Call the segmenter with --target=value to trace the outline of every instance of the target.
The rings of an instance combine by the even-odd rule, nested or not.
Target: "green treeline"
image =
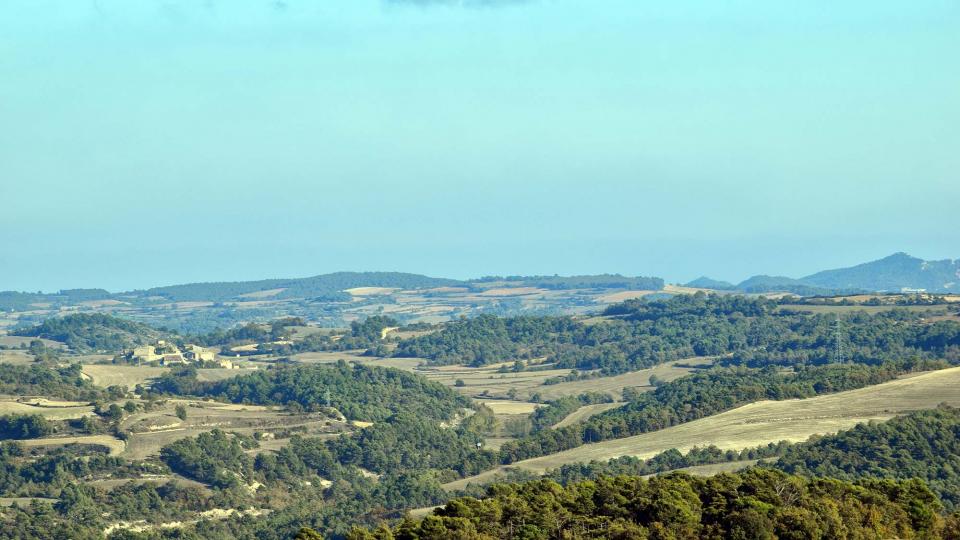
[[[645,480],[637,476],[601,477],[596,480],[562,486],[549,480],[493,485],[484,499],[458,498],[419,522],[406,519],[391,530],[381,528],[375,531],[356,529],[347,536],[351,540],[388,539],[544,539],[578,538],[663,539],[701,538],[732,539],[793,539],[820,538],[843,539],[882,538],[958,538],[958,517],[941,517],[941,506],[933,493],[920,481],[867,480],[855,484],[833,479],[809,479],[771,470],[759,469],[701,479],[676,473]]]
[[[920,478],[927,482],[949,508],[960,508],[960,409],[942,406],[934,410],[921,411],[880,423],[861,424],[852,429],[830,436],[819,437],[805,443],[792,446],[774,466],[789,473],[850,479],[873,477],[899,479]]]
[[[39,414],[12,414],[0,416],[0,439],[25,439],[40,438],[52,434],[55,430],[54,424]]]
[[[609,318],[601,323],[588,324],[569,317],[522,317],[500,318],[488,315],[446,323],[441,331],[401,342],[394,352],[393,356],[428,358],[432,363],[481,365],[517,359],[547,358],[545,363],[557,368],[568,368],[610,375],[649,367],[667,361],[690,357],[733,355],[723,362],[758,367],[765,365],[823,364],[832,361],[835,333],[835,317],[786,310],[772,300],[730,295],[706,295],[698,293],[654,301],[634,300],[611,306],[603,313]],[[946,358],[960,361],[960,324],[954,321],[942,321],[932,324],[925,323],[918,314],[901,308],[874,314],[859,312],[846,316],[842,322],[847,358],[856,363],[878,364],[888,360],[913,356]]]

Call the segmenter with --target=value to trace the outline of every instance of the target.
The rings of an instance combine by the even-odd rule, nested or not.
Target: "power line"
[[[843,338],[843,334],[841,322],[841,317],[839,313],[836,314],[835,337],[835,361],[840,364],[844,364]]]

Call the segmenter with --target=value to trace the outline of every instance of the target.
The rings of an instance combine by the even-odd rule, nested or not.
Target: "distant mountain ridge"
[[[928,261],[900,252],[881,259],[847,268],[823,271],[800,279],[807,284],[829,288],[857,288],[869,290],[899,292],[904,289],[923,289],[929,292],[960,292],[960,260],[950,260]]]
[[[789,292],[805,296],[863,292],[895,292],[924,291],[934,293],[960,293],[960,260],[928,261],[899,252],[887,257],[845,268],[826,270],[801,278],[793,278],[782,276],[756,275],[730,288],[746,293]],[[685,284],[689,286],[725,290],[728,283],[702,277]]]

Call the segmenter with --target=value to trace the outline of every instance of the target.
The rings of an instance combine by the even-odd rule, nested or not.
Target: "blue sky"
[[[339,270],[402,270],[444,276],[618,272],[684,281],[704,274],[736,282],[758,272],[799,276],[904,251],[929,259],[960,258],[957,223],[960,177],[960,3],[944,2],[638,2],[634,0],[453,1],[347,0],[6,0],[0,8],[0,291],[98,286],[118,290],[181,282],[303,276]]]

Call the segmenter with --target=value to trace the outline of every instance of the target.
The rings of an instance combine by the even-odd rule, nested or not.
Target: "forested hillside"
[[[400,357],[423,357],[436,364],[462,363],[480,365],[518,359],[544,359],[544,363],[560,368],[573,368],[584,371],[597,370],[605,376],[645,368],[671,360],[696,356],[732,355],[723,362],[758,367],[765,365],[825,364],[831,361],[835,346],[836,317],[786,310],[772,300],[739,296],[704,295],[699,293],[655,301],[631,300],[610,306],[603,313],[609,318],[601,323],[590,324],[568,317],[522,317],[500,318],[486,315],[447,323],[439,332],[401,342],[393,355]],[[855,312],[844,317],[842,330],[846,357],[853,362],[872,364],[909,357],[960,359],[960,324],[950,320],[927,325],[918,313],[901,309],[877,313]]]
[[[949,508],[960,507],[960,409],[943,406],[935,410],[922,411],[881,423],[862,424],[850,430],[790,447],[774,466],[787,472],[810,476],[824,476],[850,480],[867,477],[899,479],[920,478],[927,482]]]
[[[605,477],[564,487],[549,480],[492,486],[484,499],[462,498],[451,501],[421,521],[405,520],[390,530],[354,530],[347,536],[350,540],[397,538],[555,539],[566,538],[680,539],[685,538],[779,539],[810,538],[852,539],[859,538],[958,538],[958,516],[943,519],[936,496],[921,482],[866,481],[854,484],[832,479],[810,479],[762,469],[736,474],[724,474],[709,478],[695,478],[677,473],[648,480],[636,477]]]

